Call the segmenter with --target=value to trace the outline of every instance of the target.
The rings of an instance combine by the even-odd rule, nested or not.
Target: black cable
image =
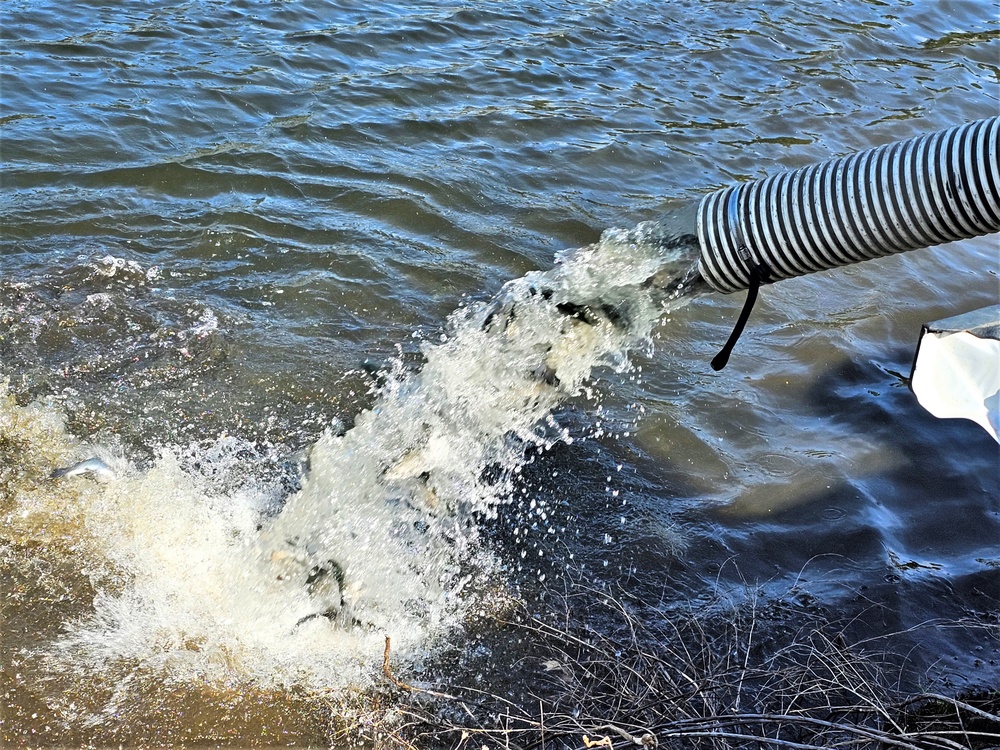
[[[712,370],[719,371],[725,367],[736,344],[743,332],[757,298],[759,289],[762,284],[768,282],[770,275],[770,270],[764,262],[756,265],[750,270],[748,292],[740,315],[728,340],[720,352],[711,361]]]

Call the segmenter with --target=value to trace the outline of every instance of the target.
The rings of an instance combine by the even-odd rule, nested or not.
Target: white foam
[[[102,673],[126,686],[123,675],[144,672],[224,686],[236,677],[269,689],[294,685],[317,691],[367,685],[379,670],[384,636],[391,636],[397,658],[417,659],[479,606],[476,596],[495,574],[492,558],[478,538],[477,521],[512,500],[511,486],[524,458],[524,446],[571,439],[550,416],[561,401],[580,392],[596,365],[625,366],[627,349],[647,340],[663,309],[683,302],[676,283],[691,265],[686,257],[656,240],[655,226],[606,234],[599,244],[564,255],[557,267],[510,282],[493,303],[469,306],[452,314],[444,341],[424,345],[425,365],[413,376],[396,367],[373,406],[342,436],[327,431],[312,448],[304,484],[271,519],[276,487],[260,481],[219,481],[219,476],[241,476],[240,452],[224,439],[209,447],[162,450],[151,469],[118,471],[123,477],[104,487],[76,477],[48,489],[36,485],[33,497],[48,497],[52,515],[73,507],[73,521],[97,561],[87,566],[97,592],[92,615],[71,623],[58,643],[45,645],[53,670],[84,675]],[[207,309],[194,332],[209,331],[218,323]],[[322,565],[335,572],[315,576]],[[342,572],[343,590],[333,582]]]

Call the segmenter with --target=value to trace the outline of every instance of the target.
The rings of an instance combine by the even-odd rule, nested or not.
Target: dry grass
[[[456,684],[435,684],[432,689],[406,683],[391,674],[386,652],[385,670],[388,690],[402,691],[400,706],[374,725],[365,739],[377,747],[529,750],[648,747],[724,750],[743,748],[960,750],[1000,747],[1000,693],[994,691],[964,700],[932,693],[902,695],[895,687],[905,660],[892,655],[892,637],[850,644],[845,629],[826,623],[802,625],[802,611],[781,603],[760,604],[753,599],[737,607],[710,606],[680,614],[663,612],[622,596],[581,589],[566,595],[544,618],[521,611],[495,624],[509,641],[527,643],[530,651],[511,665],[505,696]],[[1000,639],[997,623],[967,622],[958,625],[980,629],[985,639]]]

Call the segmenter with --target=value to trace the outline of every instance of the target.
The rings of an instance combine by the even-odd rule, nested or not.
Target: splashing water
[[[311,449],[301,489],[281,503],[276,484],[219,485],[217,474],[239,475],[246,452],[223,438],[208,456],[180,449],[162,450],[152,469],[140,471],[112,458],[119,479],[103,486],[80,478],[53,484],[47,469],[80,457],[85,449],[68,436],[50,409],[15,407],[9,398],[0,411],[0,448],[13,453],[28,445],[17,482],[5,476],[3,514],[8,542],[63,543],[89,561],[81,571],[93,587],[93,611],[75,619],[45,652],[50,674],[102,674],[114,686],[94,722],[119,710],[144,673],[220,686],[244,680],[262,689],[328,690],[370,684],[385,635],[390,635],[398,658],[417,658],[482,605],[497,574],[477,535],[477,520],[494,515],[510,498],[528,446],[544,447],[573,439],[552,415],[559,402],[578,394],[597,365],[627,367],[627,351],[648,341],[659,316],[698,294],[693,238],[651,222],[629,230],[608,230],[595,245],[561,254],[554,268],[509,282],[492,302],[463,307],[452,315],[441,341],[423,346],[424,364],[415,375],[396,365],[372,408],[358,415],[350,431],[327,430]]]
[[[415,377],[394,372],[377,403],[344,435],[325,434],[311,450],[309,477],[262,536],[268,559],[288,566],[285,576],[301,589],[330,576],[339,580],[314,599],[313,606],[349,624],[371,626],[387,632],[408,622],[419,636],[432,610],[459,592],[465,581],[461,576],[465,554],[476,546],[475,518],[494,514],[498,505],[510,497],[510,483],[522,465],[525,446],[570,439],[550,415],[556,405],[579,390],[595,366],[610,359],[624,367],[627,348],[647,339],[666,302],[683,296],[690,263],[678,274],[680,243],[671,244],[655,233],[660,225],[644,225],[630,232],[607,232],[599,244],[561,256],[558,266],[546,273],[533,273],[508,284],[494,302],[456,311],[440,344],[424,347],[425,364]]]

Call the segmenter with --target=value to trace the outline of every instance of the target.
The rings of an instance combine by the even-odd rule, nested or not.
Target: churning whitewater
[[[401,660],[428,652],[440,637],[474,616],[503,581],[477,534],[477,522],[513,500],[526,449],[574,439],[552,413],[561,402],[584,391],[595,366],[628,367],[627,351],[647,344],[661,314],[690,300],[698,290],[692,236],[671,234],[664,224],[649,222],[631,230],[608,230],[595,245],[564,253],[553,268],[509,282],[492,302],[466,306],[453,313],[440,340],[423,345],[424,365],[415,373],[395,364],[370,409],[358,414],[350,430],[329,428],[309,450],[299,491],[276,501],[276,488],[255,483],[221,487],[212,476],[237,474],[246,452],[223,437],[210,449],[161,449],[153,467],[139,471],[113,452],[97,450],[115,479],[100,483],[78,470],[60,478],[49,476],[53,467],[70,465],[96,450],[76,442],[61,426],[54,407],[2,405],[5,443],[25,445],[24,471],[4,520],[12,540],[63,540],[94,591],[92,611],[71,620],[59,640],[40,646],[51,674],[77,678],[97,674],[113,689],[102,711],[110,716],[144,675],[219,686],[245,680],[264,689],[326,690],[371,684],[386,635]]]

